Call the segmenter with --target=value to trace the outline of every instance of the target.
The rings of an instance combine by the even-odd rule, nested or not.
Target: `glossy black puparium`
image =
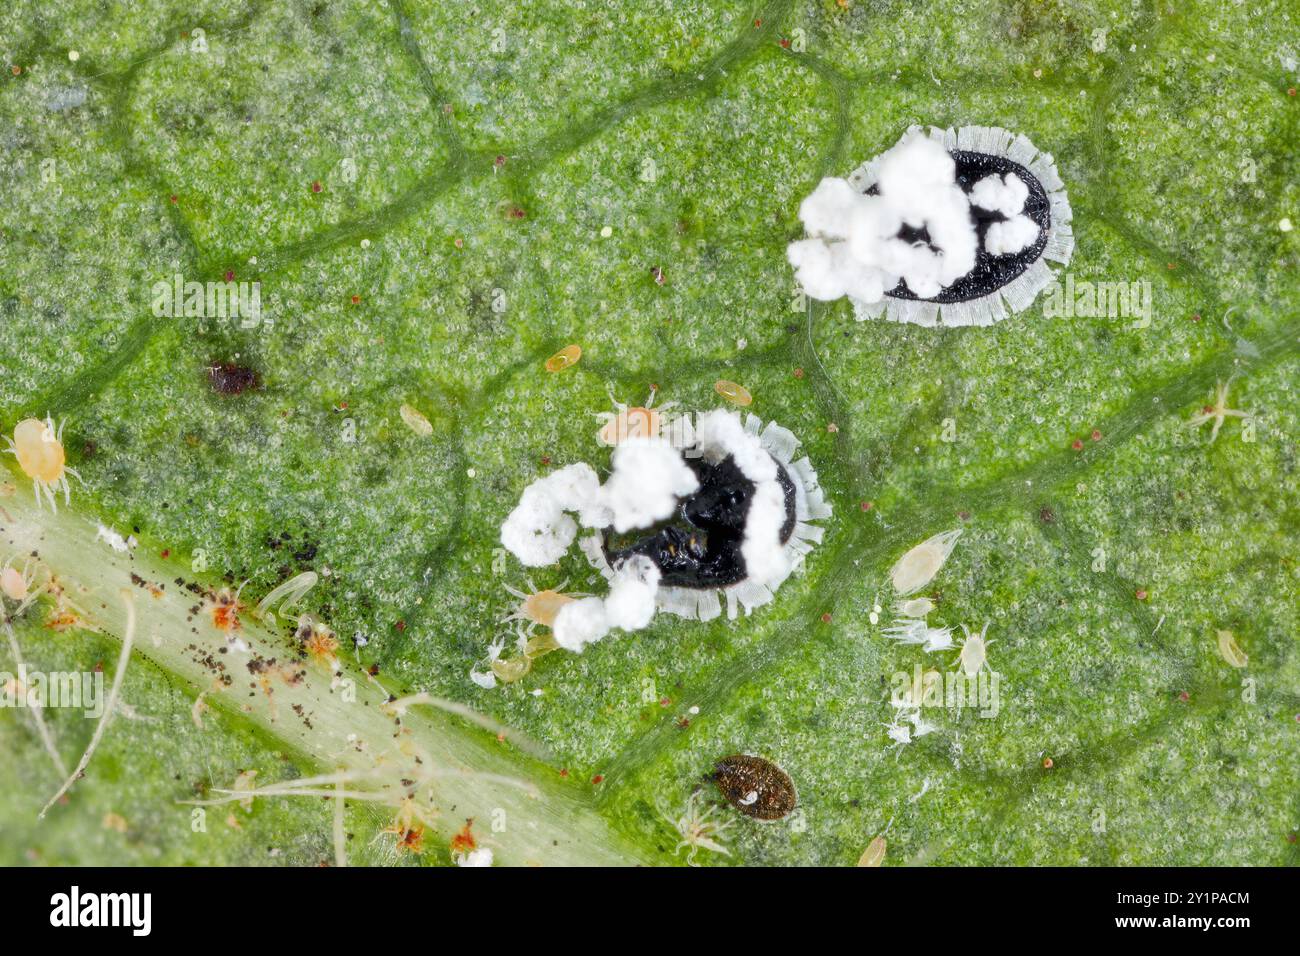
[[[742,549],[756,484],[743,473],[731,455],[713,464],[700,457],[684,459],[700,481],[698,490],[681,501],[675,516],[638,537],[620,536],[606,530],[602,543],[605,558],[614,569],[632,555],[645,555],[661,570],[660,586],[699,589],[724,588],[741,582],[748,576]],[[785,516],[776,547],[784,547],[793,533],[796,521],[796,489],[784,466],[773,457],[784,496]]]
[[[1047,244],[1051,221],[1051,203],[1041,183],[1027,168],[1005,157],[978,152],[957,150],[950,153],[955,162],[957,185],[969,196],[976,183],[987,176],[1013,173],[1025,183],[1029,192],[1022,212],[1039,227],[1039,235],[1035,242],[1020,252],[996,256],[985,251],[985,237],[989,227],[996,222],[1006,221],[1007,217],[996,211],[986,210],[971,204],[970,211],[977,238],[977,255],[974,269],[934,296],[922,300],[946,305],[978,299],[1008,285],[1027,270],[1043,253]],[[925,228],[915,229],[904,225],[897,236],[910,243],[923,242],[929,245],[931,240]],[[897,299],[918,300],[903,280],[886,295]],[[873,185],[865,191],[870,195],[879,194],[878,186]]]

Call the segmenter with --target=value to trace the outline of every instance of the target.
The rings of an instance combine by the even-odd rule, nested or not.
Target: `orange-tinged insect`
[[[546,371],[553,373],[561,371],[577,364],[582,354],[582,348],[576,344],[572,344],[562,349],[546,360],[545,365]]]
[[[452,837],[449,848],[452,854],[463,853],[468,853],[476,848],[477,842],[472,831],[473,818],[466,820],[464,827]]]
[[[67,476],[80,477],[74,470],[67,467],[65,451],[62,442],[63,422],[57,428],[48,415],[45,421],[33,418],[21,420],[15,428],[12,438],[8,438],[8,450],[15,455],[22,471],[33,481],[35,494],[38,505],[42,500],[42,491],[52,510],[58,511],[54,492],[62,491],[66,504],[71,499]]]
[[[240,630],[242,626],[238,613],[245,608],[240,601],[239,596],[241,588],[232,593],[228,588],[223,588],[214,595],[210,595],[209,599],[212,603],[211,615],[214,627],[222,631],[232,633]]]
[[[677,402],[669,402],[657,408],[653,407],[658,390],[653,386],[645,406],[629,406],[617,401],[611,392],[611,400],[616,408],[615,412],[597,412],[596,417],[604,422],[597,436],[598,442],[614,448],[628,439],[641,437],[650,438],[660,437],[665,427],[677,420],[665,414],[676,406]]]
[[[715,382],[714,388],[717,393],[727,401],[741,407],[751,406],[753,399],[751,393],[740,384],[725,379],[721,379]]]
[[[557,616],[563,607],[579,598],[588,596],[584,594],[566,594],[561,591],[567,582],[562,582],[558,589],[537,590],[532,582],[528,581],[529,592],[525,593],[508,585],[504,587],[513,596],[520,599],[520,605],[505,618],[506,621],[524,621],[530,635],[536,626],[553,627]]]
[[[325,624],[315,619],[310,615],[301,615],[296,633],[296,637],[305,652],[312,658],[328,665],[334,669],[338,668],[337,653],[340,645],[335,632]]]

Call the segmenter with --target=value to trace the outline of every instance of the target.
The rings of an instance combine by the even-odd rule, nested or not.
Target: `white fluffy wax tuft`
[[[791,243],[786,253],[802,289],[814,299],[833,300],[846,295],[866,303],[877,302],[902,279],[916,296],[931,298],[974,269],[979,244],[968,198],[956,182],[955,162],[942,143],[914,129],[881,157],[875,195],[860,194],[845,179],[825,178],[800,206],[800,215],[810,238]],[[897,234],[902,224],[927,233],[930,242],[902,240]]]
[[[620,444],[613,453],[612,474],[600,491],[600,503],[611,513],[614,530],[620,533],[650,526],[669,517],[677,506],[678,500],[698,490],[698,479],[683,459],[681,453],[663,438],[638,437],[629,439]]]

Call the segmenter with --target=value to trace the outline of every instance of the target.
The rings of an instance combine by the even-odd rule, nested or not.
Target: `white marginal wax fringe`
[[[1073,254],[1072,210],[1052,154],[1040,152],[1027,137],[997,127],[971,126],[954,129],[911,127],[893,148],[859,166],[845,179],[826,178],[802,204],[800,214],[810,237],[790,244],[788,256],[803,290],[814,299],[851,298],[857,320],[876,319],[931,327],[988,326],[1027,309],[1055,277],[1045,261],[1068,264]],[[946,167],[938,157],[956,151],[978,152],[1007,159],[1029,171],[1041,184],[1049,203],[1047,235],[1042,253],[1008,284],[977,298],[945,304],[928,301],[973,268],[974,227],[967,212],[970,203],[1005,214],[1008,221],[991,224],[984,239],[991,256],[1021,252],[1039,238],[1037,224],[1021,213],[1028,190],[1018,176],[986,177],[958,204],[948,190],[956,189],[950,154]],[[905,241],[896,234],[903,223],[918,229],[923,223],[930,235],[930,245]],[[903,279],[918,299],[895,298],[886,294]]]

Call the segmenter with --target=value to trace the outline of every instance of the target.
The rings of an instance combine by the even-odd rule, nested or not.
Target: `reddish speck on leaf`
[[[22,72],[22,67],[18,65],[14,65],[11,69],[12,75],[19,76]]]
[[[560,776],[566,778],[569,776],[569,772],[566,768],[562,768],[558,771]]]
[[[457,249],[463,248],[463,240],[460,238],[456,238],[453,243]]]
[[[224,274],[224,280],[227,282],[233,282],[235,279],[235,272],[232,270],[227,270]]]
[[[1136,599],[1140,601],[1145,601],[1148,597],[1148,592],[1144,589],[1138,589],[1135,594]]]
[[[170,555],[170,549],[163,549],[160,554],[161,559],[167,559]]]
[[[551,457],[548,455],[543,455],[540,460],[541,464],[545,466],[549,466],[552,461]]]
[[[829,624],[832,619],[832,615],[828,612],[826,612],[821,615],[821,621],[825,624]]]
[[[784,49],[789,49],[791,45],[790,39],[781,38],[778,42],[780,46]]]
[[[1292,97],[1295,97],[1297,94],[1297,90],[1294,86],[1287,89],[1287,94]]]
[[[671,699],[667,697],[662,697],[659,701],[660,706],[664,708],[669,707],[671,703]]]
[[[874,506],[874,503],[869,501],[863,501],[860,506],[862,511],[865,512],[872,510]]]
[[[1190,697],[1189,693],[1186,691],[1181,691],[1178,696],[1179,701],[1185,703],[1189,701]]]
[[[602,783],[604,779],[604,775],[598,774],[592,777],[591,781],[593,785],[598,785]]]
[[[494,161],[494,165],[499,168],[505,165],[507,158],[503,155],[497,155]]]
[[[754,19],[754,27],[757,28],[761,27],[762,23],[762,19]]]
[[[403,632],[407,629],[404,620],[399,620],[394,625],[399,632]]]
[[[521,207],[517,205],[514,205],[510,207],[508,214],[510,219],[519,220],[526,218],[526,211]]]
[[[451,839],[449,848],[452,853],[466,853],[476,848],[476,840],[472,831],[473,818],[466,820],[465,826],[456,834]]]
[[[1082,450],[1083,446],[1083,443],[1081,439],[1076,439],[1072,442],[1071,446],[1073,450],[1078,451]]]
[[[1297,843],[1297,835],[1294,831],[1290,833],[1288,833],[1286,838],[1288,843],[1293,844]]]
[[[352,295],[351,300],[352,304],[356,305],[361,301],[361,297],[358,295]]]
[[[174,205],[178,203],[178,196],[174,194],[169,197],[171,203]]]
[[[313,193],[321,193],[322,187],[319,181],[313,181],[310,188]]]
[[[1167,264],[1167,269],[1171,271],[1175,270],[1177,268],[1176,263],[1171,262]]]
[[[1201,322],[1201,315],[1198,313],[1194,313],[1191,317],[1192,322]]]
[[[805,375],[803,368],[798,367],[793,370],[793,374],[796,379],[803,379]]]
[[[1050,757],[1045,757],[1042,764],[1045,769],[1052,769],[1054,765],[1054,760]]]
[[[1090,437],[1093,442],[1101,441],[1102,435],[1101,430],[1094,429],[1091,433]]]

